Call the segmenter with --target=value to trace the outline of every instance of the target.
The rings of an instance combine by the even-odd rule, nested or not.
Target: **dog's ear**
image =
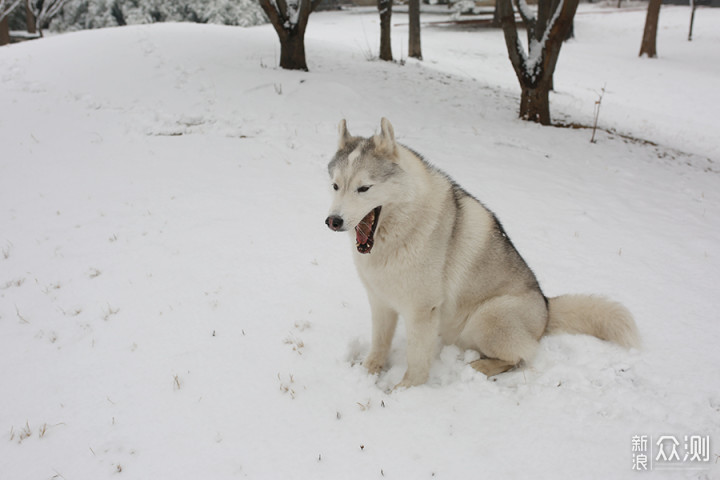
[[[392,157],[396,156],[397,150],[397,146],[395,140],[393,127],[388,119],[383,117],[381,120],[381,133],[373,138],[377,150]]]
[[[342,119],[338,126],[339,137],[338,144],[338,151],[344,148],[348,142],[352,137],[349,132],[347,128],[347,123],[345,119]]]

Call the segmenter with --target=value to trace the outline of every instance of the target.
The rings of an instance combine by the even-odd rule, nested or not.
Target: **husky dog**
[[[427,382],[438,336],[446,343],[478,351],[482,357],[471,363],[472,367],[488,376],[497,375],[532,359],[544,334],[558,331],[593,335],[629,348],[639,344],[636,326],[629,311],[620,304],[598,296],[568,295],[552,298],[545,297],[535,276],[513,245],[494,214],[441,171],[431,166],[413,151],[395,141],[393,126],[384,117],[381,121],[381,133],[370,138],[354,137],[348,131],[345,120],[340,121],[338,150],[328,166],[334,198],[326,223],[332,231],[350,231],[354,244],[354,259],[360,277],[367,291],[372,313],[372,347],[363,364],[371,374],[379,373],[386,362],[399,315],[404,318],[407,331],[407,371],[397,387],[409,387]]]

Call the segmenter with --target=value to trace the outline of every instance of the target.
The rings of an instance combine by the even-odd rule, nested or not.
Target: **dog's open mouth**
[[[378,206],[367,214],[359,223],[355,228],[356,234],[356,246],[359,253],[365,254],[370,253],[374,243],[374,236],[382,206]]]

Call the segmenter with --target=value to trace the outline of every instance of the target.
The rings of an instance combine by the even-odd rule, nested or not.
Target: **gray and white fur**
[[[470,365],[488,376],[496,375],[532,359],[544,334],[558,332],[589,334],[630,348],[639,345],[637,329],[630,313],[624,306],[600,296],[568,295],[552,298],[545,298],[534,274],[513,245],[494,214],[441,171],[428,164],[416,153],[395,141],[393,126],[383,117],[380,134],[367,138],[355,137],[348,132],[345,120],[340,123],[338,149],[328,166],[332,187],[333,201],[326,223],[331,230],[351,232],[354,245],[353,254],[358,273],[367,291],[372,314],[372,347],[364,363],[370,373],[378,373],[386,363],[399,314],[404,318],[407,331],[407,370],[398,387],[408,387],[426,383],[434,356],[437,337],[441,337],[444,343],[478,351],[482,357]]]

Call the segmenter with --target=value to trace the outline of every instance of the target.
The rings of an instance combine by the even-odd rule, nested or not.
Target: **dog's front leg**
[[[380,372],[386,362],[396,328],[398,317],[397,312],[369,295],[372,314],[372,343],[371,350],[363,363],[368,370],[370,374],[375,374]]]
[[[439,319],[435,308],[417,312],[406,319],[407,335],[407,354],[408,368],[402,380],[395,388],[405,388],[423,384],[427,381],[431,364],[434,357],[438,331]]]

